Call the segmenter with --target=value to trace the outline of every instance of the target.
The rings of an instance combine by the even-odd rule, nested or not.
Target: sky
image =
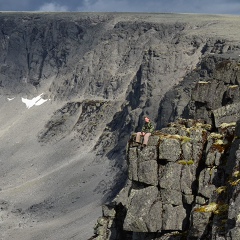
[[[83,12],[148,12],[171,13],[195,13],[218,14],[229,14],[240,15],[240,0],[0,0],[0,11],[31,11],[54,12],[60,12],[72,11]]]

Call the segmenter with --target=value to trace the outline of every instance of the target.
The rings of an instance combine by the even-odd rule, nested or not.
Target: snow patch
[[[14,97],[12,98],[7,98],[8,101],[11,101],[16,98]]]
[[[26,106],[28,109],[34,106],[35,104],[35,106],[39,106],[45,102],[49,100],[50,99],[44,99],[41,97],[43,94],[43,93],[38,96],[30,100],[25,98],[22,98],[22,102],[26,104]]]

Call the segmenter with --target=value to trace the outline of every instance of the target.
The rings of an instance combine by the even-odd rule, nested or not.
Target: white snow
[[[39,106],[45,102],[49,100],[50,99],[42,99],[42,98],[34,104],[37,106]]]
[[[43,94],[43,93],[38,96],[30,100],[25,98],[22,98],[22,102],[26,104],[26,106],[28,109],[34,106],[35,104],[35,106],[39,106],[45,102],[49,100],[50,99],[44,99],[41,97]]]
[[[15,97],[11,98],[7,98],[8,101],[12,101]]]

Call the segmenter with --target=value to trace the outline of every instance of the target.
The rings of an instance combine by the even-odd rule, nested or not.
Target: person
[[[141,144],[143,148],[144,147],[147,145],[149,137],[152,133],[154,131],[154,127],[151,122],[149,118],[150,117],[145,117],[144,120],[145,122],[142,128],[142,131],[141,132],[137,132],[136,139],[136,143]],[[143,143],[141,143],[141,136],[143,136]]]

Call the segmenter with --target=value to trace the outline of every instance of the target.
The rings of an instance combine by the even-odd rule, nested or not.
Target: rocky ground
[[[69,13],[12,13],[0,13],[0,46],[1,50],[0,63],[0,139],[0,172],[1,236],[3,240],[16,239],[77,239],[85,240],[93,236],[93,227],[101,213],[101,204],[112,199],[124,185],[127,179],[126,145],[132,133],[140,129],[143,115],[148,114],[158,130],[179,117],[190,118],[204,118],[208,124],[212,121],[211,112],[216,110],[219,125],[224,119],[219,108],[239,102],[239,57],[240,53],[238,23],[240,19],[236,16],[171,14]],[[47,101],[27,108],[22,98],[31,100],[43,93],[41,97]]]

